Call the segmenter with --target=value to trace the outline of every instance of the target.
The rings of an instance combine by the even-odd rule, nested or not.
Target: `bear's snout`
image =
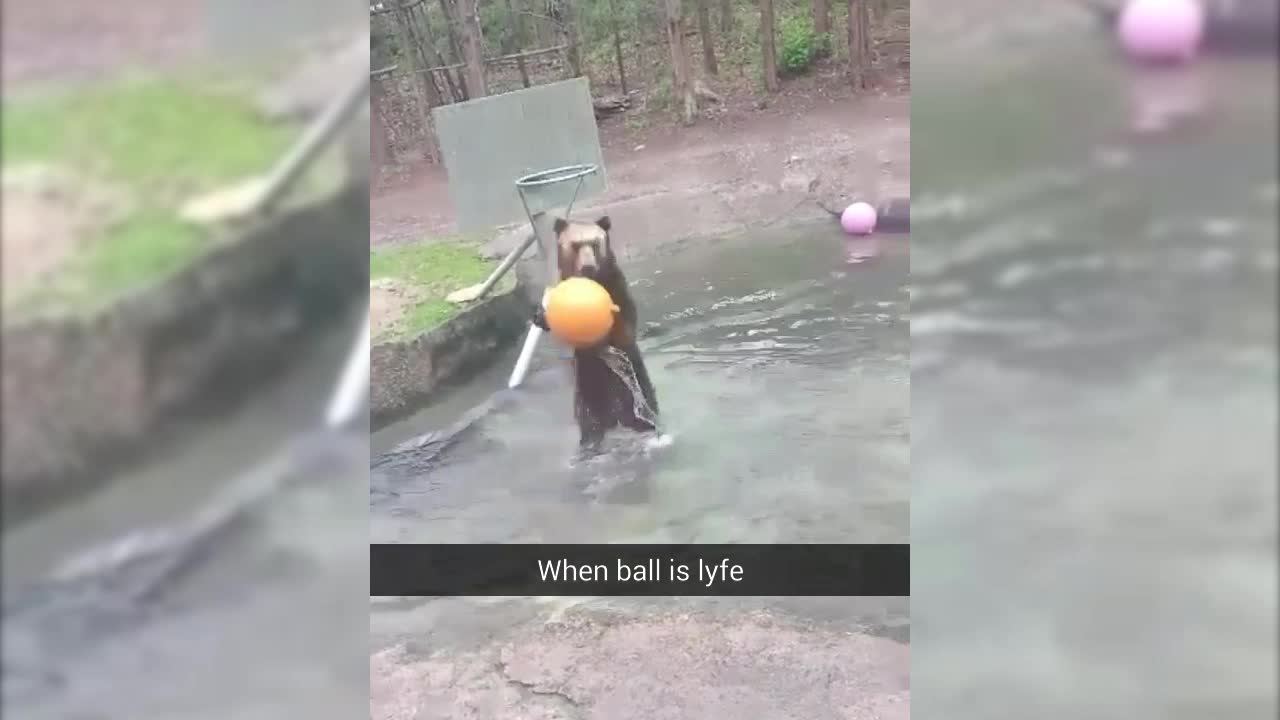
[[[600,261],[595,248],[590,246],[584,246],[577,249],[576,268],[578,274],[588,278],[595,279],[599,272]]]

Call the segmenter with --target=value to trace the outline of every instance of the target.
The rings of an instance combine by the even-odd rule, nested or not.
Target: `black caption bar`
[[[567,596],[909,596],[910,545],[513,545],[491,544],[443,545],[371,544],[371,596],[507,596],[538,595]]]

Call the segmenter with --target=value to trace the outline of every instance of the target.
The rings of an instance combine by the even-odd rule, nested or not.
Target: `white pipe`
[[[370,380],[370,329],[369,308],[366,308],[361,326],[329,404],[326,415],[326,423],[331,428],[341,427],[353,419],[367,398]]]
[[[520,354],[514,367],[508,383],[508,388],[515,388],[521,384],[528,370],[536,346],[543,332],[541,328],[535,325],[531,325]]]
[[[544,331],[536,325],[531,324],[530,328],[509,380],[508,387],[512,389],[520,385],[526,375],[538,342]],[[545,310],[549,293],[545,291],[542,300],[542,305]]]

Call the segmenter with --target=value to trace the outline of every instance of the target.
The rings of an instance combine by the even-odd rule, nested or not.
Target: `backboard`
[[[516,179],[534,173],[575,164],[595,164],[600,169],[582,182],[568,182],[540,191],[529,209],[534,212],[567,206],[577,191],[576,204],[605,190],[606,184],[601,147],[587,78],[577,78],[435,108],[433,115],[459,231],[490,229],[498,225],[527,220],[515,183]]]

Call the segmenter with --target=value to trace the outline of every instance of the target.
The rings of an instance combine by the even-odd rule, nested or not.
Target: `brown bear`
[[[560,279],[577,276],[589,278],[601,284],[608,292],[618,309],[613,326],[608,336],[595,347],[575,349],[572,362],[575,385],[574,414],[580,429],[580,443],[583,450],[589,452],[596,450],[608,431],[619,426],[639,432],[655,432],[659,404],[636,341],[638,322],[637,308],[611,246],[609,217],[603,216],[593,223],[570,222],[558,217],[554,222]],[[534,324],[548,330],[543,309],[539,306],[535,311]]]

